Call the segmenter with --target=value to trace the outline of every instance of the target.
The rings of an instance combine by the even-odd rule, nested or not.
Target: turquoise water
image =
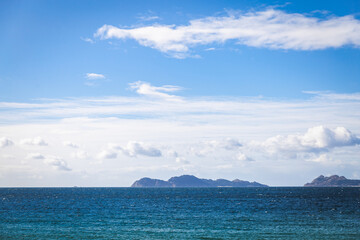
[[[99,188],[0,188],[0,239],[7,239],[360,239],[360,188],[181,188],[177,189]]]

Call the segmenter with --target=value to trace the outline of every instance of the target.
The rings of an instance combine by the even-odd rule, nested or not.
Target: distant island
[[[238,187],[268,187],[267,185],[261,184],[257,182],[253,182],[245,181],[237,179],[231,181],[224,179],[210,180],[212,179],[201,179],[191,175],[181,175],[183,176],[172,177],[167,181],[156,179],[146,178],[142,178],[134,182],[130,187],[154,188],[169,187],[167,188],[182,187]]]
[[[360,180],[358,180],[348,179],[343,176],[333,175],[329,177],[325,177],[322,175],[313,180],[311,183],[307,183],[303,186],[308,187],[360,187]]]

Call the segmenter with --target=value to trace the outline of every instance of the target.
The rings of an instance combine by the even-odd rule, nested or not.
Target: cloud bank
[[[329,48],[337,48],[348,45],[358,47],[360,46],[360,21],[351,15],[343,16],[330,16],[324,19],[308,16],[307,14],[293,13],[287,13],[278,9],[269,8],[268,10],[235,14],[219,17],[208,17],[199,19],[191,20],[188,25],[167,25],[155,24],[147,26],[134,28],[121,28],[110,25],[104,25],[97,30],[93,36],[102,39],[133,39],[141,45],[152,48],[179,58],[186,57],[191,48],[202,45],[218,44],[233,40],[239,44],[248,46],[273,49],[296,50],[319,50]]]
[[[337,147],[352,146],[360,144],[360,138],[359,138],[347,129],[343,127],[337,127],[332,129],[322,126],[317,126],[315,127],[309,128],[305,134],[289,135],[285,136],[279,135],[269,138],[263,142],[259,143],[251,143],[254,145],[264,149],[266,151],[271,154],[282,152],[293,152],[297,153],[306,152],[319,152],[328,151],[332,149]]]
[[[127,186],[132,183],[127,181],[145,176],[166,178],[173,175],[190,174],[207,177],[216,177],[229,176],[280,184],[284,178],[290,178],[300,171],[304,172],[303,178],[310,178],[321,173],[359,174],[360,156],[359,134],[360,102],[359,93],[347,94],[313,92],[304,99],[280,99],[257,97],[200,97],[176,96],[174,92],[182,88],[175,86],[154,86],[149,83],[138,82],[133,89],[137,95],[133,96],[122,96],[87,98],[43,99],[30,102],[0,102],[0,127],[1,139],[0,159],[2,166],[0,170],[0,177],[3,187],[13,183],[12,179],[18,179],[19,183],[26,181],[34,186],[39,184],[32,176],[42,177],[46,183],[62,174],[83,186]],[[7,140],[19,144],[9,147]],[[157,96],[158,92],[173,96]],[[61,180],[56,180],[58,185],[64,186]],[[52,168],[59,171],[48,171]],[[178,97],[180,101],[172,101]]]

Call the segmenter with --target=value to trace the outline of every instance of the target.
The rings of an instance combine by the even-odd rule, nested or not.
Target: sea
[[[251,188],[79,188],[0,188],[0,239],[161,239],[360,239],[360,188],[317,188],[289,187]]]

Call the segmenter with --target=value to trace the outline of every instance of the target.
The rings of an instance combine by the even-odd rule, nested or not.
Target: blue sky
[[[181,174],[191,174],[211,178],[241,178],[276,185],[299,185],[321,174],[341,174],[354,178],[360,178],[359,120],[360,78],[360,5],[358,1],[116,1],[8,1],[0,1],[0,113],[0,159],[2,166],[0,174],[4,186],[69,186],[76,185],[99,186],[128,186],[136,178],[147,176],[163,178]],[[305,173],[301,178],[294,175],[301,168]]]
[[[322,50],[307,51],[289,50],[280,50],[243,46],[230,41],[195,47],[192,52],[201,58],[174,59],[161,52],[139,45],[132,39],[104,41],[97,40],[92,44],[81,39],[92,38],[97,29],[105,24],[127,27],[151,25],[155,23],[166,24],[187,25],[190,20],[213,16],[223,16],[228,11],[260,11],[272,6],[288,13],[302,13],[315,16],[321,19],[333,16],[359,15],[360,7],[357,1],[346,1],[346,3],[322,1],[294,1],[286,5],[284,1],[208,1],[204,2],[182,1],[120,1],[27,1],[2,1],[0,22],[3,36],[0,41],[1,55],[1,100],[27,101],[32,98],[47,97],[99,96],[108,95],[130,95],[126,90],[127,83],[141,80],[157,84],[171,84],[183,86],[188,89],[181,94],[192,96],[229,96],[258,96],[307,98],[301,91],[331,91],[345,93],[358,92],[360,88],[359,51],[348,45]],[[103,74],[109,79],[96,88],[84,86],[84,73],[93,72]],[[151,21],[144,21],[142,17],[159,17]],[[329,11],[325,14],[311,13],[318,10]],[[208,48],[216,48],[212,51],[203,51]]]

